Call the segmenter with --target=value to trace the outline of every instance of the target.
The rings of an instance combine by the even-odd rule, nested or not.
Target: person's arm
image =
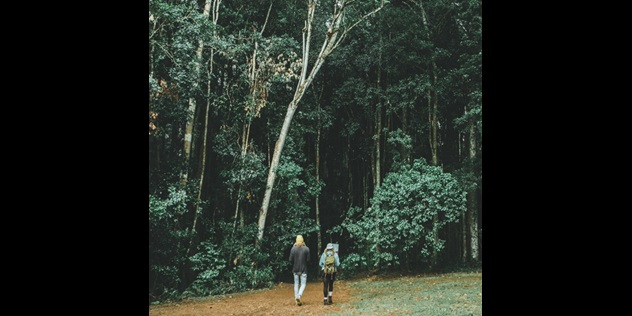
[[[293,262],[294,248],[292,248],[290,253],[289,260],[291,263]]]

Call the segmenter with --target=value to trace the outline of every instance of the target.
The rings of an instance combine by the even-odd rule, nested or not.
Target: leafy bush
[[[181,228],[179,224],[179,218],[186,210],[186,204],[189,199],[186,192],[180,190],[175,186],[168,187],[168,195],[165,199],[154,195],[149,195],[149,268],[150,274],[149,291],[151,294],[150,301],[157,299],[171,299],[175,297],[179,287],[183,284],[180,277],[179,268],[184,261],[183,254],[184,249],[177,246],[182,244],[182,241],[189,239],[186,229]]]
[[[205,296],[213,294],[212,291],[218,287],[219,283],[218,277],[220,273],[226,266],[220,252],[215,244],[208,242],[201,242],[199,251],[188,259],[192,264],[192,270],[197,271],[198,273],[195,281],[191,285],[184,295],[189,296]]]
[[[376,189],[369,208],[363,213],[357,209],[349,209],[349,215],[341,225],[357,241],[362,241],[357,249],[357,256],[349,256],[345,261],[345,265],[358,266],[364,264],[377,269],[415,265],[421,262],[430,263],[429,259],[434,252],[441,252],[445,241],[435,237],[435,231],[438,231],[448,223],[457,222],[461,213],[466,210],[466,193],[455,178],[448,173],[443,172],[440,167],[430,166],[423,160],[415,160],[412,166],[403,166],[387,175],[382,185]]]

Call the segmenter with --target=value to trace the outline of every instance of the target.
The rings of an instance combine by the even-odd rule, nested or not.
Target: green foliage
[[[408,135],[403,131],[401,129],[397,129],[388,133],[387,142],[390,145],[392,158],[395,164],[403,163],[403,158],[412,148],[412,137]],[[394,168],[398,168],[396,165]]]
[[[149,248],[150,292],[154,298],[163,299],[173,298],[182,284],[182,280],[179,273],[181,264],[185,261],[183,255],[185,250],[180,245],[190,237],[188,231],[182,227],[180,220],[186,211],[186,205],[189,199],[185,191],[180,190],[175,186],[170,186],[168,190],[168,195],[165,199],[154,195],[149,195]]]
[[[198,252],[189,258],[192,264],[192,270],[197,272],[197,276],[195,280],[188,290],[183,293],[183,296],[204,296],[216,294],[212,292],[218,290],[220,272],[225,268],[225,266],[222,254],[215,244],[208,242],[201,242],[198,248]]]
[[[466,193],[451,174],[443,172],[440,167],[429,166],[423,159],[416,159],[411,167],[401,166],[400,169],[389,173],[380,187],[375,190],[375,194],[371,201],[372,205],[355,221],[357,210],[349,210],[348,216],[342,224],[354,240],[364,241],[359,257],[353,257],[356,262],[365,262],[359,260],[362,256],[370,258],[366,263],[375,266],[390,266],[394,267],[421,262],[426,262],[434,251],[440,252],[444,247],[444,240],[435,241],[433,232],[442,228],[449,223],[457,222],[460,215],[466,210]]]
[[[221,229],[220,235],[223,241],[221,247],[221,253],[228,265],[227,269],[223,270],[219,278],[217,287],[213,288],[209,288],[212,294],[222,294],[243,291],[249,289],[265,288],[271,286],[275,277],[273,268],[274,263],[280,259],[269,254],[265,248],[256,248],[254,244],[257,228],[256,223],[249,224],[243,227],[238,227],[234,234],[232,231],[232,223],[224,222],[220,225]]]
[[[423,265],[435,250],[450,254],[459,241],[432,238],[435,230],[445,233],[445,225],[455,222],[464,209],[464,191],[482,186],[482,44],[481,1],[423,1],[430,32],[425,30],[420,8],[413,2],[398,1],[357,26],[327,60],[296,112],[282,155],[266,223],[264,239],[259,248],[255,248],[259,204],[263,197],[269,164],[288,103],[294,94],[306,9],[305,2],[274,1],[270,16],[266,23],[269,2],[243,1],[222,1],[217,26],[201,14],[204,1],[178,0],[149,0],[149,111],[158,114],[151,122],[157,127],[150,136],[149,255],[149,282],[150,302],[187,297],[228,293],[269,286],[289,272],[288,252],[297,233],[314,243],[319,230],[337,234],[344,241],[345,253],[341,258],[347,274],[379,268],[394,269]],[[450,174],[419,160],[412,165],[409,161],[429,156],[428,135],[428,95],[432,90],[438,93],[440,157]],[[311,44],[310,65],[319,52],[328,20],[337,0],[318,1]],[[381,175],[386,175],[380,188],[372,188],[370,176],[375,161],[376,111],[382,111]],[[204,127],[209,127],[200,212],[195,234],[190,232],[193,222],[192,206],[197,198]],[[349,25],[378,5],[379,1],[356,1],[346,10],[344,22]],[[183,163],[184,124],[193,117],[194,126],[193,149],[188,166]],[[461,142],[472,124],[476,127],[476,159],[466,158],[468,142]],[[315,181],[315,141],[320,130],[320,180]],[[183,192],[177,183],[184,168],[191,170],[186,188]],[[315,224],[314,203],[318,195],[321,212],[321,228]],[[233,227],[237,202],[245,223]],[[250,79],[255,42],[257,49],[255,63],[256,83]],[[189,98],[197,99],[197,113],[189,112]],[[200,42],[204,44],[200,61],[195,53]],[[433,60],[436,64],[437,82],[433,81]],[[370,201],[371,207],[363,210],[362,201]],[[247,130],[248,144],[241,142]],[[202,67],[197,75],[196,62]]]

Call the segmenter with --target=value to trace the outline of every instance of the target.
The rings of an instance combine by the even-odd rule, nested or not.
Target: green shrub
[[[443,251],[445,240],[435,239],[435,233],[449,223],[458,221],[460,214],[466,210],[466,193],[455,178],[451,174],[443,172],[440,167],[430,166],[423,160],[415,160],[412,166],[401,166],[386,176],[381,186],[376,189],[369,208],[363,212],[358,209],[350,209],[347,217],[341,225],[354,240],[358,241],[357,256],[349,256],[345,261],[345,265],[360,266],[366,263],[368,268],[388,269],[395,267],[417,265],[421,263],[428,263],[432,254]],[[368,260],[359,260],[365,256]]]

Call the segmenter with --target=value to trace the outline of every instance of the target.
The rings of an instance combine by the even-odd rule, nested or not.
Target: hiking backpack
[[[333,251],[326,251],[325,254],[326,254],[324,263],[324,273],[327,274],[333,274],[335,270],[335,255],[334,257],[335,252]]]

